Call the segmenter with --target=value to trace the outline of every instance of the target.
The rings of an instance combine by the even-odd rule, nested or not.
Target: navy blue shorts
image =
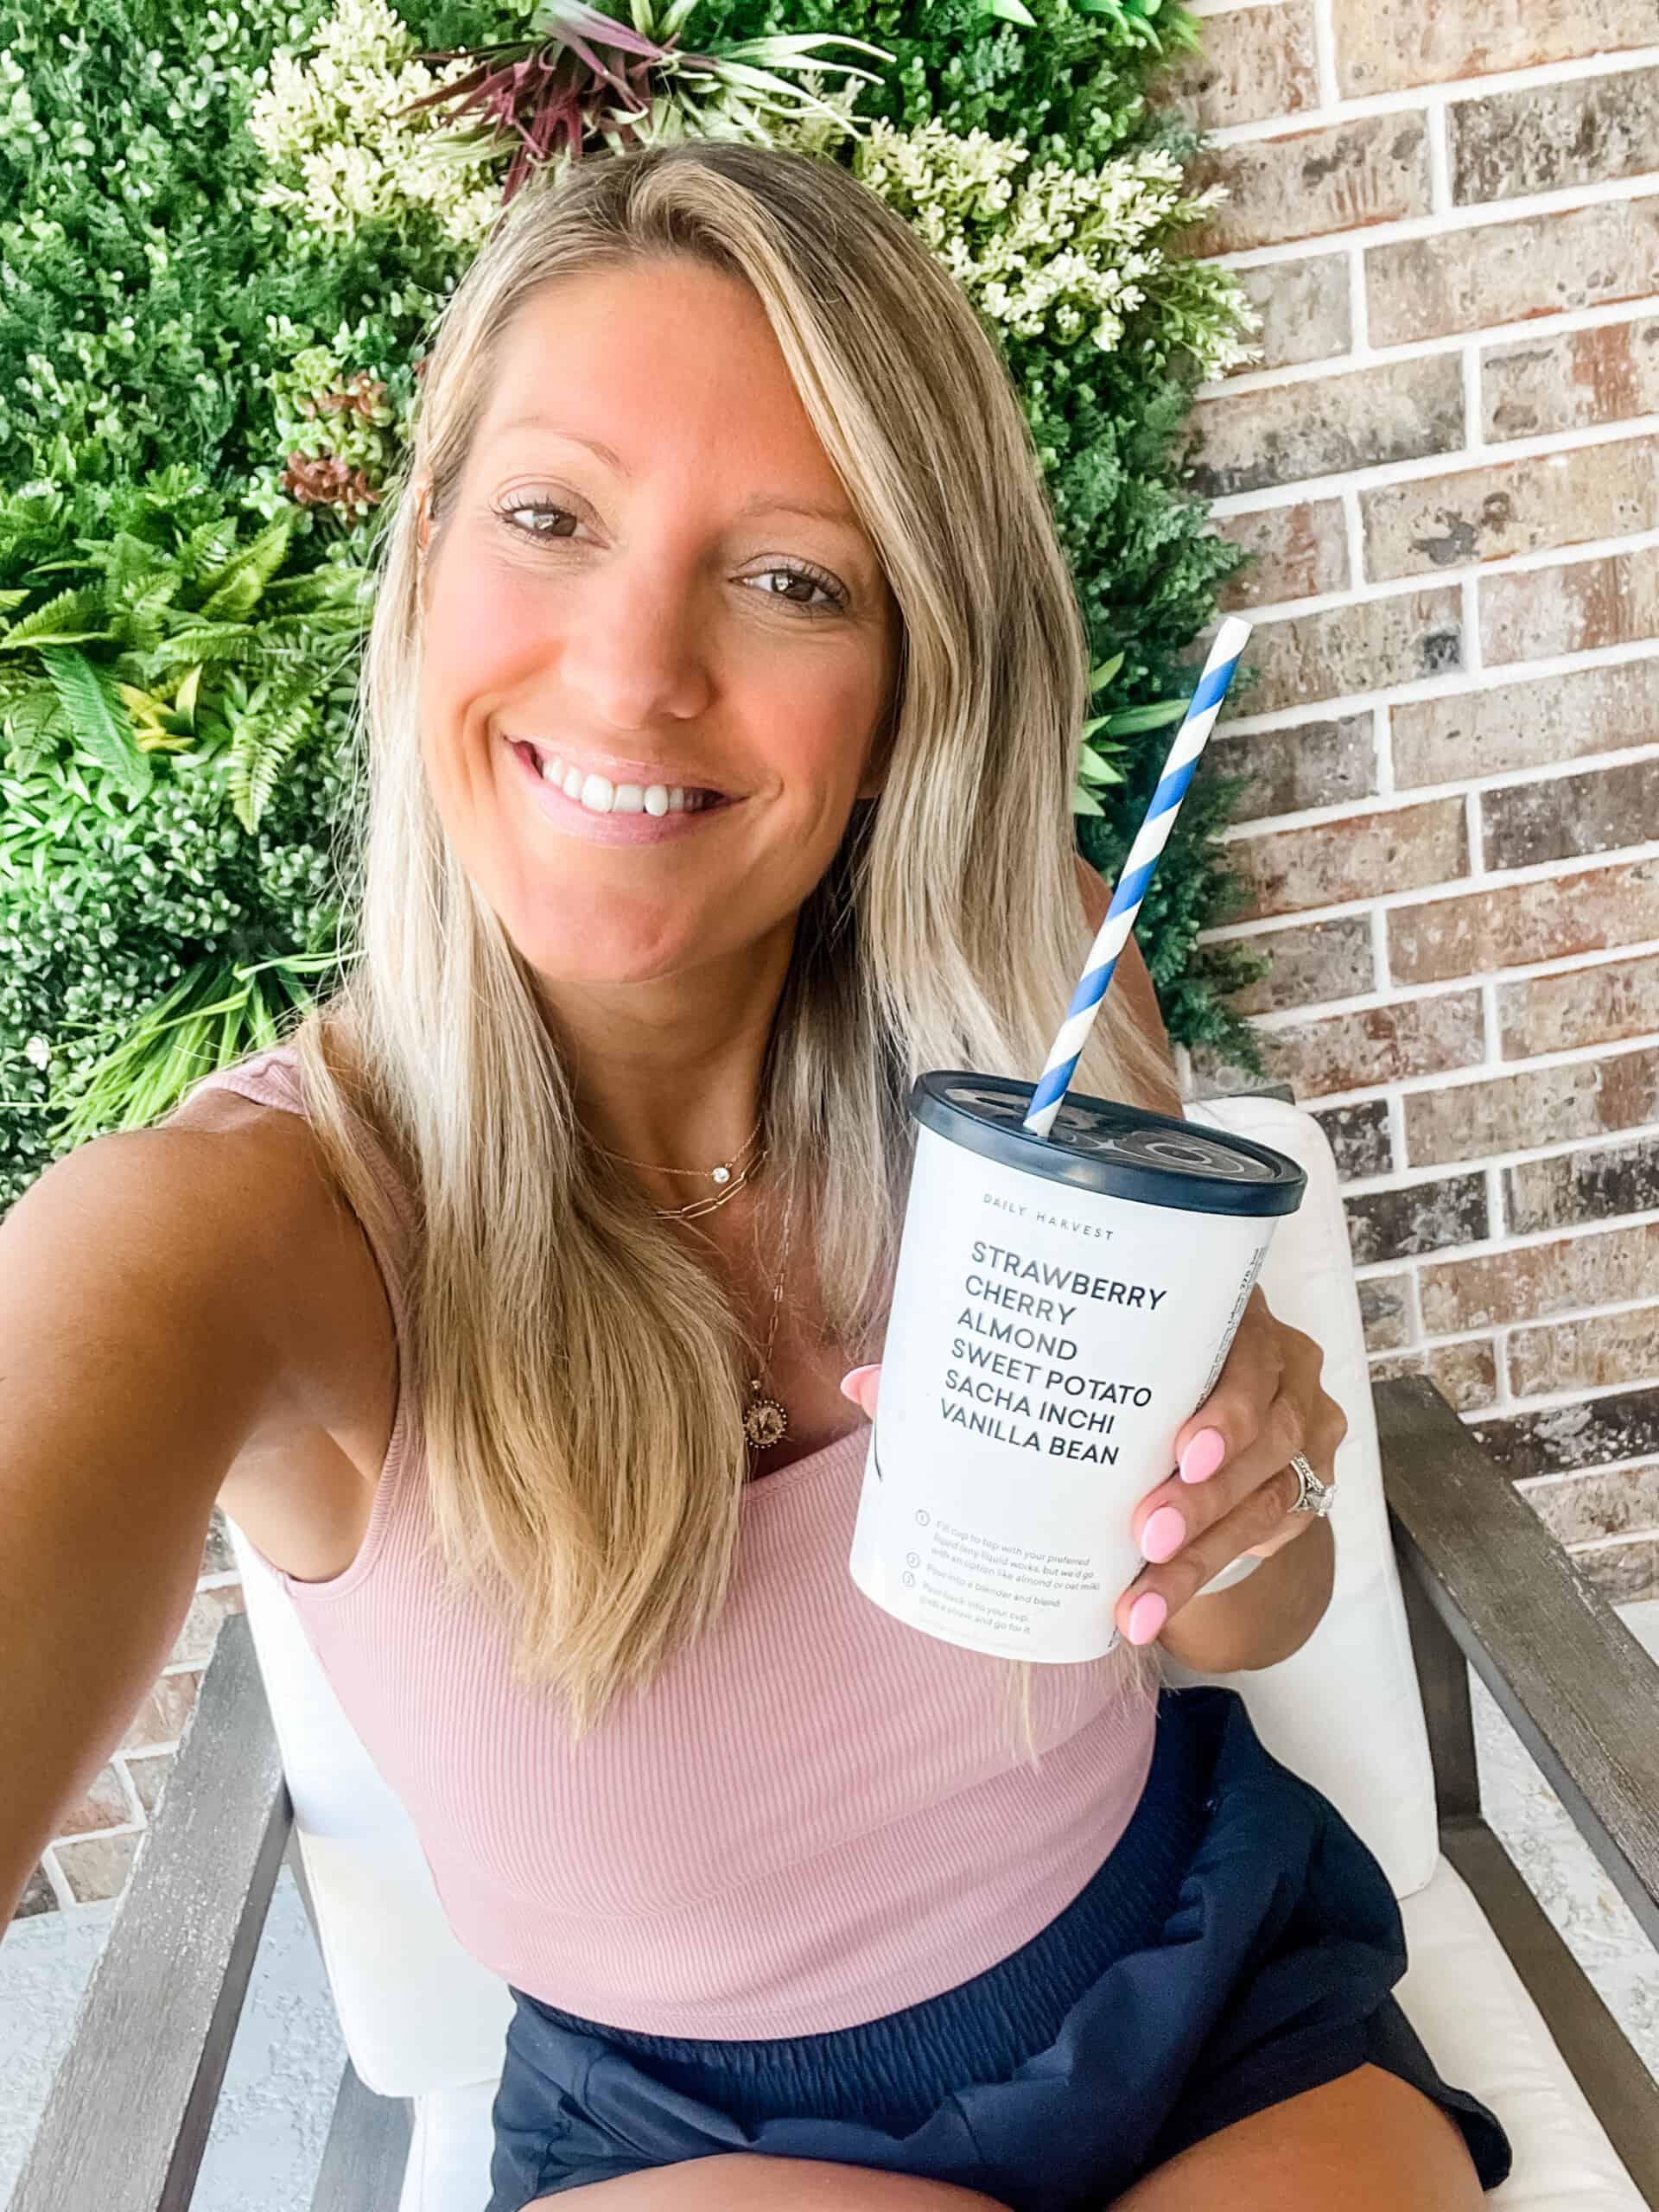
[[[986,2192],[1019,2212],[1097,2212],[1150,2170],[1230,2122],[1372,2062],[1416,2085],[1446,2112],[1462,2133],[1484,2190],[1509,2175],[1510,2141],[1488,2107],[1442,2079],[1391,1992],[1408,1966],[1401,1914],[1381,1866],[1329,1801],[1266,1751],[1237,1692],[1217,1685],[1161,1689],[1153,1759],[1144,1794],[1122,1837],[1082,1893],[1029,1943],[972,1980],[879,2019],[808,2037],[743,2041],[672,2038],[606,2027],[518,1993],[493,2117],[491,2212],[518,2212],[537,2197],[664,2164],[740,2152],[846,2163],[935,2179]]]

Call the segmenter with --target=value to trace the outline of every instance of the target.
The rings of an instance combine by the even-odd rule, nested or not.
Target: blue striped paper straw
[[[1090,952],[1087,963],[1034,1092],[1022,1128],[1033,1135],[1046,1137],[1071,1082],[1116,963],[1131,933],[1140,907],[1231,679],[1252,625],[1231,615],[1222,623],[1122,872],[1108,912]]]

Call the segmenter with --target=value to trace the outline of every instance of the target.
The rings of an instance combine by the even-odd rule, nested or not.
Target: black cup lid
[[[963,1071],[934,1071],[917,1078],[908,1103],[913,1118],[938,1134],[999,1164],[1068,1185],[1143,1204],[1243,1217],[1275,1216],[1296,1211],[1306,1191],[1306,1173],[1294,1160],[1265,1145],[1160,1114],[1081,1093],[1068,1093],[1046,1138],[1023,1129],[1035,1084]]]

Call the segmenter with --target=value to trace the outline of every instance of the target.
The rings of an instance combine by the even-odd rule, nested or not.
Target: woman
[[[1135,1508],[1147,1567],[1117,1603],[1124,1643],[1089,1666],[1015,1668],[914,1633],[864,1600],[845,1572],[866,1431],[904,1201],[909,1082],[927,1067],[1039,1068],[1105,896],[1073,856],[1069,800],[1086,696],[1087,645],[1016,396],[963,294],[901,222],[838,167],[772,149],[691,142],[592,160],[516,200],[448,305],[429,367],[367,654],[363,959],[345,989],[289,1043],[206,1080],[149,1141],[210,1141],[287,1224],[261,1240],[264,1300],[309,1346],[313,1451],[273,1424],[218,1484],[227,1509],[280,1574],[352,1719],[413,1816],[457,1935],[514,1986],[488,2210],[785,2206],[1160,2212],[1217,2197],[1234,2207],[1468,2208],[1508,2170],[1508,2144],[1485,2107],[1442,2082],[1389,1994],[1405,1956],[1382,1871],[1327,1803],[1259,1745],[1235,1692],[1160,1688],[1159,1644],[1211,1671],[1269,1663],[1306,1639],[1331,1591],[1329,1524],[1294,1510],[1298,1452],[1327,1480],[1345,1421],[1319,1386],[1318,1350],[1255,1301],[1214,1395],[1179,1436],[1180,1469]],[[1109,995],[1077,1085],[1179,1110],[1166,1038],[1138,958]],[[1024,1753],[1002,1726],[1008,1684],[1023,1694]],[[1241,1554],[1249,1578],[1198,1594]]]

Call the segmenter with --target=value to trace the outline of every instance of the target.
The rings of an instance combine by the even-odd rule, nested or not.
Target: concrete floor
[[[321,1965],[291,1873],[283,1868],[220,2095],[191,2212],[300,2212],[310,2201],[346,2055]],[[44,1914],[15,1924],[0,1948],[0,2203],[8,2201],[24,2161],[79,2005],[118,1904],[111,1901]]]
[[[292,1878],[283,1871],[229,2067],[192,2212],[297,2212],[309,2202],[345,2055],[321,1968]],[[1659,1959],[1480,1684],[1474,1683],[1474,1703],[1484,1797],[1491,1822],[1656,2078],[1659,2078]],[[103,1903],[17,1923],[0,1947],[0,2201],[10,2197],[114,1909]],[[1659,1599],[1618,1608],[1627,1624],[1659,1662]]]

